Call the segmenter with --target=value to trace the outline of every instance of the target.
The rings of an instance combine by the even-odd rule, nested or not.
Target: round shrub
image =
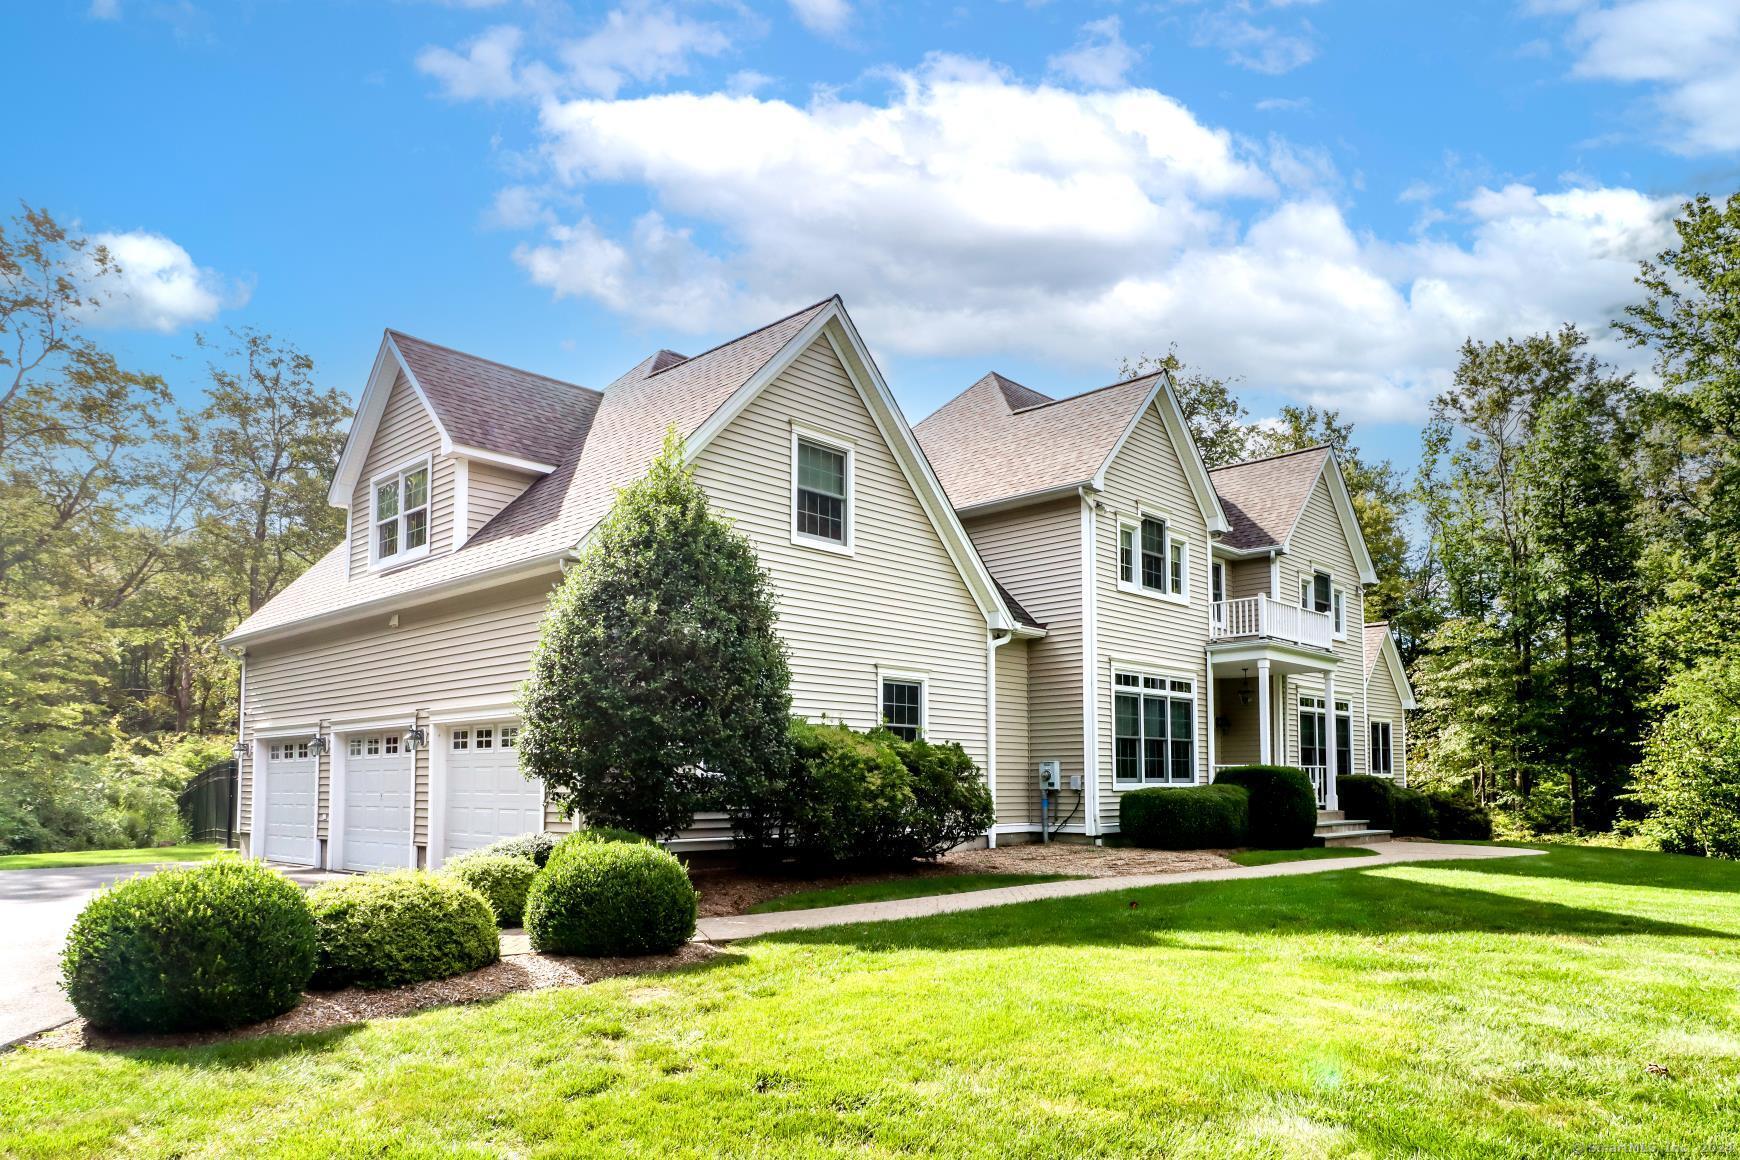
[[[1304,848],[1313,844],[1318,813],[1314,789],[1307,774],[1298,768],[1281,766],[1250,765],[1218,771],[1214,784],[1241,786],[1248,791],[1250,844],[1257,848],[1286,849]]]
[[[589,827],[574,832],[570,837],[575,841],[598,842],[618,842],[636,844],[655,844],[651,838],[623,829],[610,827]]]
[[[1341,775],[1336,782],[1338,805],[1348,818],[1367,820],[1375,828],[1395,829],[1395,796],[1397,788],[1390,779],[1369,775],[1349,775]]]
[[[1397,835],[1412,836],[1431,836],[1436,828],[1432,799],[1420,791],[1405,787],[1396,786],[1391,790],[1392,818],[1390,827]]]
[[[1491,840],[1493,831],[1491,818],[1486,810],[1471,799],[1429,795],[1428,799],[1433,813],[1433,824],[1430,837],[1447,840]]]
[[[1121,794],[1119,806],[1120,833],[1136,846],[1175,850],[1240,847],[1249,842],[1249,794],[1241,785],[1215,784],[1174,788],[1155,787]]]
[[[458,859],[482,855],[504,855],[530,858],[540,869],[546,864],[554,846],[564,836],[545,832],[533,832],[499,840],[448,860],[450,864]]]
[[[933,860],[966,841],[983,835],[994,822],[992,797],[985,777],[959,743],[934,744],[921,738],[908,743],[883,730],[876,735],[889,743],[907,771],[913,803],[905,818],[904,832],[897,847],[889,851],[889,855]]]
[[[592,842],[576,836],[559,843],[547,866],[534,881],[526,903],[525,923],[535,950],[548,953],[593,956],[637,955],[672,951],[691,938],[696,926],[697,895],[682,864],[668,852],[649,844]]]
[[[446,872],[483,896],[494,913],[497,924],[504,927],[517,927],[522,919],[527,893],[540,868],[530,858],[517,856],[486,854],[473,854],[452,860],[445,868]]]
[[[494,913],[483,895],[454,877],[415,870],[399,870],[326,883],[308,896],[318,936],[318,956],[313,984],[327,990],[348,986],[383,988],[452,976],[495,962],[499,957],[499,938]]]
[[[76,1010],[97,1028],[160,1032],[229,1028],[270,1018],[295,1006],[316,965],[316,928],[302,891],[282,875],[255,862],[223,856],[196,867],[166,870],[121,882],[93,898],[74,922],[61,959],[66,991]]]

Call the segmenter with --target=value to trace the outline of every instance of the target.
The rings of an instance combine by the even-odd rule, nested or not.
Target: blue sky
[[[832,0],[574,5],[550,1],[83,0],[4,7],[0,38],[13,48],[0,87],[14,112],[0,156],[0,188],[111,242],[128,270],[130,297],[114,306],[105,340],[191,397],[199,388],[193,331],[254,324],[300,343],[334,386],[358,391],[385,326],[598,387],[660,345],[691,352],[840,291],[913,421],[992,367],[1054,395],[1111,382],[1121,358],[1176,345],[1188,362],[1242,378],[1241,393],[1259,416],[1290,399],[1335,405],[1358,420],[1367,447],[1411,464],[1425,401],[1447,381],[1460,342],[1576,322],[1599,332],[1629,297],[1636,260],[1667,245],[1674,206],[1686,194],[1734,190],[1740,138],[1740,0],[1546,0],[1426,5],[1269,0],[1072,4]]]

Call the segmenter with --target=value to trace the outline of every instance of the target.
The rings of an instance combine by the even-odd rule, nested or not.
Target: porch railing
[[[1263,595],[1215,602],[1212,609],[1210,639],[1220,640],[1257,638],[1281,640],[1326,650],[1332,648],[1333,624],[1330,614],[1302,608]]]
[[[1327,767],[1319,765],[1302,767],[1311,781],[1316,797],[1316,801],[1319,809],[1325,808],[1327,801]]]

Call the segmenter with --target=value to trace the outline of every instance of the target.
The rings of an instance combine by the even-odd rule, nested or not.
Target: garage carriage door
[[[345,739],[345,767],[343,777],[343,834],[340,865],[346,870],[368,870],[405,867],[412,864],[411,838],[414,785],[414,755],[398,732],[352,734]]]
[[[316,817],[318,789],[318,758],[312,754],[307,740],[297,741],[273,741],[265,744],[264,785],[260,795],[264,810],[264,832],[261,851],[267,860],[310,866],[317,863]]]
[[[542,783],[521,776],[517,759],[518,726],[510,721],[452,727],[447,732],[444,855],[447,859],[506,837],[541,830],[544,823]]]

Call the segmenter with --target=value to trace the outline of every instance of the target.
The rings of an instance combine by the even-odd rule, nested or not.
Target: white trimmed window
[[[905,740],[916,740],[924,734],[926,722],[926,681],[921,677],[903,674],[882,674],[880,684],[880,708],[882,724],[891,732]]]
[[[1393,734],[1391,721],[1385,720],[1372,720],[1369,724],[1370,756],[1370,772],[1375,775],[1390,777],[1394,775]]]
[[[1157,517],[1144,516],[1139,520],[1122,522],[1119,526],[1119,586],[1124,589],[1187,599],[1189,582],[1189,554],[1187,541],[1171,536],[1167,522]]]
[[[1195,716],[1194,682],[1163,675],[1128,671],[1114,671],[1114,778],[1117,785],[1129,788],[1145,785],[1188,785],[1196,783],[1194,726]]]
[[[371,559],[376,566],[398,563],[426,555],[429,551],[430,487],[430,461],[426,458],[374,479],[372,489],[372,524]]]
[[[470,749],[470,731],[466,729],[454,729],[451,736],[451,748],[455,751],[465,751]]]
[[[380,754],[381,748],[381,739],[378,735],[366,737],[365,747],[367,756],[375,756]]]
[[[1333,632],[1336,638],[1345,640],[1347,633],[1347,594],[1345,588],[1335,587],[1332,594],[1332,612]]]
[[[794,542],[841,551],[851,551],[853,531],[853,452],[850,444],[806,431],[794,430],[792,449],[793,510],[791,534]]]
[[[503,726],[500,731],[500,741],[502,749],[515,749],[517,745],[517,738],[520,729],[516,726]]]
[[[363,755],[363,740],[359,737],[352,737],[348,739],[347,746],[347,752],[349,757],[359,757]]]
[[[473,747],[478,750],[486,750],[494,748],[494,727],[480,727],[475,730],[473,738]]]
[[[1300,581],[1301,597],[1300,604],[1302,608],[1325,613],[1331,612],[1333,605],[1333,584],[1331,575],[1326,572],[1318,571],[1302,576]]]
[[[399,735],[393,734],[385,735],[384,742],[384,752],[389,755],[397,754],[400,750],[400,740]]]

